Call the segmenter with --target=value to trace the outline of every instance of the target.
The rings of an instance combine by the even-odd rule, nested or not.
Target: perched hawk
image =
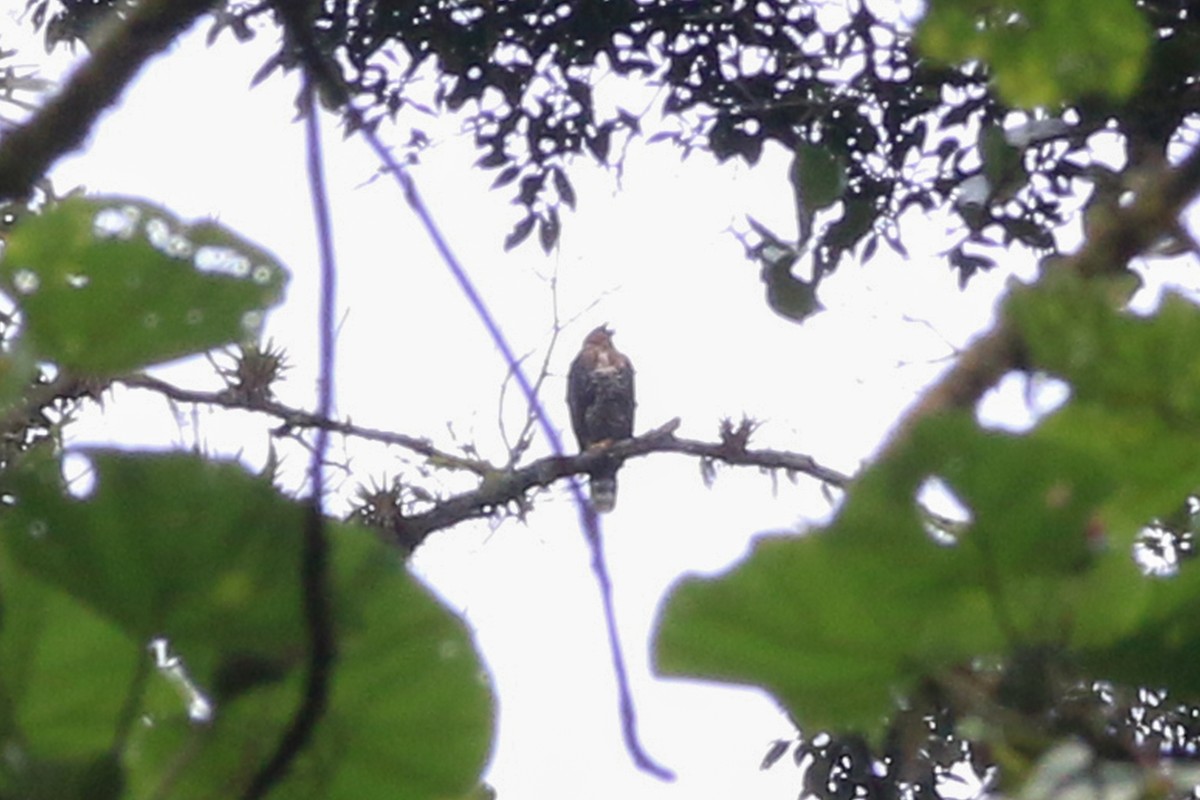
[[[580,352],[571,365],[568,376],[567,400],[573,426],[581,451],[632,436],[635,404],[633,367],[627,357],[615,349],[612,342],[612,331],[601,325],[586,336]],[[617,463],[601,464],[590,476],[590,488],[593,506],[600,513],[611,511],[615,504]]]

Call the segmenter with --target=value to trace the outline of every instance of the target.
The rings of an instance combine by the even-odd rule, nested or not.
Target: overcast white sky
[[[784,153],[770,150],[758,169],[716,165],[701,155],[682,163],[668,145],[630,147],[622,182],[587,163],[573,167],[580,212],[566,217],[561,249],[547,259],[533,246],[505,255],[500,242],[518,215],[505,190],[488,191],[492,176],[469,168],[477,156],[465,135],[438,141],[414,173],[427,201],[518,351],[538,364],[550,339],[554,314],[547,276],[557,272],[559,314],[572,322],[554,353],[544,401],[565,432],[564,375],[584,333],[607,321],[638,370],[639,431],[682,416],[681,435],[712,440],[720,417],[747,414],[765,422],[755,443],[809,453],[828,465],[851,473],[873,451],[899,413],[971,335],[987,323],[1002,276],[985,276],[963,294],[934,254],[941,230],[931,222],[910,238],[907,264],[883,249],[869,269],[848,265],[821,292],[828,311],[800,328],[767,309],[757,271],[725,229],[750,214],[781,232],[795,229]],[[631,667],[644,741],[650,753],[680,775],[672,786],[635,771],[623,749],[599,603],[574,511],[561,487],[540,499],[526,523],[466,526],[439,534],[418,553],[413,568],[471,622],[500,696],[498,744],[486,778],[504,798],[793,798],[799,791],[799,772],[784,763],[763,774],[756,769],[771,739],[793,734],[785,716],[759,691],[655,678],[647,665],[651,632],[660,599],[682,573],[718,571],[738,559],[755,535],[820,521],[830,509],[814,481],[778,484],[750,469],[722,470],[714,488],[703,488],[697,463],[674,455],[630,461],[622,472],[617,510],[603,521],[620,623]],[[312,407],[315,340],[315,246],[304,172],[301,127],[292,122],[295,81],[274,79],[251,91],[248,80],[273,44],[203,46],[203,29],[152,65],[103,123],[86,151],[63,162],[52,175],[59,192],[81,183],[93,192],[142,195],[186,217],[214,216],[277,253],[294,274],[287,303],[270,319],[269,334],[288,349],[295,367],[279,393],[285,402]],[[338,414],[361,424],[428,436],[451,448],[448,426],[491,458],[502,457],[496,428],[504,364],[390,182],[367,182],[376,166],[364,145],[327,128],[326,145],[339,261]],[[268,448],[267,428],[246,415],[203,411],[178,419],[167,405],[143,394],[120,392],[71,432],[74,443],[116,439],[128,445],[203,445],[260,466]],[[351,471],[334,477],[348,495],[357,484],[398,473],[403,452],[337,443]],[[216,387],[204,363],[168,372],[179,383]],[[503,412],[511,426],[524,415],[514,389]],[[292,448],[287,466],[299,471],[305,454]]]

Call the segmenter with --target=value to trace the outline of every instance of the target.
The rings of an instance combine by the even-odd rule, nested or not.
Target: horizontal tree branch
[[[182,388],[149,375],[137,374],[118,379],[123,385],[155,392],[176,402],[210,405],[228,409],[258,412],[283,420],[283,429],[322,429],[358,438],[400,446],[427,458],[431,466],[468,471],[482,478],[479,487],[456,495],[428,500],[428,509],[409,515],[396,514],[389,530],[395,542],[410,552],[432,533],[471,519],[484,518],[507,506],[524,503],[528,492],[572,475],[587,475],[605,459],[622,461],[656,453],[674,453],[701,459],[706,466],[714,462],[807,475],[835,487],[845,488],[853,477],[818,463],[813,457],[800,453],[770,449],[752,449],[747,446],[755,425],[747,419],[735,426],[727,420],[721,424],[719,441],[711,442],[679,438],[674,435],[681,421],[677,418],[641,436],[613,443],[609,447],[569,456],[547,456],[519,468],[501,468],[484,460],[461,457],[436,448],[425,439],[329,419],[273,401],[247,400],[227,391],[208,392]]]
[[[785,451],[748,449],[742,432],[749,433],[745,426],[736,430],[723,425],[721,442],[707,442],[678,438],[673,434],[681,422],[677,418],[646,434],[572,456],[547,456],[518,469],[497,471],[486,477],[478,488],[454,496],[433,501],[429,510],[396,518],[391,531],[397,544],[408,550],[414,549],[430,534],[470,519],[486,517],[508,504],[522,502],[529,490],[547,486],[570,475],[588,474],[603,462],[614,460],[621,461],[654,453],[676,453],[734,465],[753,466],[804,474],[838,487],[845,487],[851,481],[851,477],[819,464],[811,456]]]
[[[447,497],[428,500],[428,509],[415,513],[394,515],[389,532],[395,543],[411,551],[432,533],[465,521],[486,517],[507,506],[525,504],[528,492],[572,475],[586,475],[605,460],[623,461],[656,453],[672,453],[698,458],[706,465],[716,462],[806,475],[833,486],[845,489],[853,477],[821,464],[809,455],[788,451],[748,448],[748,442],[755,425],[746,419],[736,426],[726,420],[721,426],[719,441],[711,442],[675,437],[680,422],[677,418],[641,436],[613,443],[607,447],[569,456],[547,456],[519,468],[500,468],[484,460],[465,458],[440,450],[422,438],[320,417],[273,401],[248,401],[225,391],[211,392],[186,389],[145,374],[122,377],[118,382],[130,387],[152,391],[176,402],[210,405],[228,409],[258,412],[283,420],[283,429],[322,429],[362,439],[401,446],[427,458],[431,466],[469,471],[481,477],[478,488]]]

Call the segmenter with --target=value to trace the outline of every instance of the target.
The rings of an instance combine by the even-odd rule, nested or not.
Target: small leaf
[[[476,165],[486,169],[498,167],[508,162],[508,157],[501,148],[497,147],[490,152],[481,157],[476,161]]]
[[[824,308],[817,296],[817,281],[804,281],[791,273],[789,261],[785,258],[779,262],[764,266],[762,277],[767,286],[767,301],[771,308],[783,318],[796,322],[803,322],[810,317]]]
[[[560,168],[556,167],[553,172],[555,187],[557,192],[564,203],[573,210],[576,205],[576,197],[575,192],[569,180],[564,171]]]
[[[264,62],[262,66],[253,75],[250,83],[251,87],[258,86],[277,70],[282,70],[283,66],[282,60],[279,54],[274,54]],[[217,33],[218,29],[215,25],[212,33]]]
[[[769,768],[779,761],[787,752],[791,744],[790,740],[781,740],[774,741],[760,764],[760,769],[764,770]]]
[[[513,165],[501,171],[491,185],[491,189],[499,188],[507,185],[517,178],[520,173],[520,167]]]
[[[523,205],[528,206],[532,205],[545,182],[546,172],[540,172],[533,175],[529,175],[521,179],[518,195],[518,201]]]
[[[619,120],[623,126],[635,133],[640,133],[641,130],[639,117],[633,113],[619,107],[617,109]]]
[[[556,210],[551,207],[546,218],[540,220],[539,231],[539,237],[541,246],[544,252],[549,253],[553,248],[557,242],[560,234],[560,221]]]
[[[531,213],[516,224],[504,240],[504,250],[509,251],[525,240],[531,233],[534,225],[537,220],[536,216]]]
[[[988,180],[988,200],[1006,200],[1016,191],[1025,184],[1028,176],[1023,161],[1023,151],[1009,143],[1003,129],[998,125],[987,125],[980,129],[978,144],[981,158],[983,162],[983,175]]]
[[[868,263],[874,256],[877,250],[879,238],[878,236],[871,236],[866,241],[863,250],[861,258],[862,263]]]
[[[898,232],[895,228],[894,224],[884,225],[882,233],[883,237],[890,247],[899,255],[904,258],[908,258],[908,251],[903,242]]]
[[[607,162],[610,147],[612,127],[612,122],[608,122],[601,125],[594,136],[585,138],[585,143],[597,160],[603,163]]]
[[[790,175],[799,208],[812,212],[828,207],[841,198],[846,186],[845,167],[840,158],[827,148],[805,143],[796,146]]]
[[[958,271],[960,276],[960,284],[964,284],[979,270],[989,270],[995,266],[995,261],[991,257],[966,253],[961,245],[949,251],[948,258],[950,265]]]

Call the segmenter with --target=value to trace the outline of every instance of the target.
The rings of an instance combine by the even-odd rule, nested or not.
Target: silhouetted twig
[[[124,376],[118,381],[126,386],[153,391],[177,402],[210,405],[226,408],[259,412],[279,419],[282,423],[276,433],[285,433],[292,429],[319,429],[367,440],[402,447],[426,458],[435,466],[472,472],[478,475],[488,475],[497,468],[484,460],[469,458],[439,449],[424,438],[411,436],[401,433],[327,418],[274,401],[249,401],[235,397],[224,391],[208,392],[183,388],[146,374]]]

